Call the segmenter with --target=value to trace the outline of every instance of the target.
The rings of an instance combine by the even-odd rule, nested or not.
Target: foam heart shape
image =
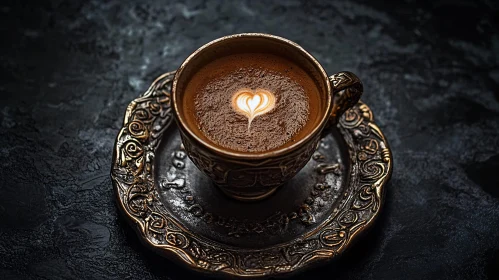
[[[255,92],[250,89],[241,89],[233,95],[232,101],[232,105],[235,111],[247,117],[248,119],[248,132],[251,125],[252,120],[257,116],[262,115],[271,111],[275,106],[275,96],[269,91],[262,89],[257,89]]]

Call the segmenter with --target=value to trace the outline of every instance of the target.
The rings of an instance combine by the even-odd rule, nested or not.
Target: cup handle
[[[363,87],[362,83],[358,77],[354,74],[348,71],[344,71],[335,74],[329,77],[329,81],[331,84],[333,96],[333,106],[329,121],[329,126],[334,126],[338,123],[339,119],[348,109],[356,104],[359,100],[363,92]]]

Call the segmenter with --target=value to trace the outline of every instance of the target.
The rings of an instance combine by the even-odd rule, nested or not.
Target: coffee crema
[[[197,134],[202,136],[217,146],[234,151],[253,153],[270,151],[288,146],[303,138],[315,128],[319,118],[320,95],[317,86],[314,81],[304,70],[294,63],[282,57],[265,53],[243,53],[222,57],[210,62],[193,75],[186,86],[182,101],[187,123]]]

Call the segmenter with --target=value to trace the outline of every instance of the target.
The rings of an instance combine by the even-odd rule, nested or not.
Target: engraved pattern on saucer
[[[369,107],[361,102],[345,112],[338,124],[338,129],[331,132],[323,139],[311,160],[299,174],[291,180],[286,190],[279,190],[266,200],[253,204],[247,204],[230,200],[214,187],[197,184],[210,181],[194,168],[180,143],[180,138],[172,120],[170,101],[170,87],[174,71],[160,76],[143,95],[131,102],[126,111],[123,125],[116,139],[111,175],[119,207],[145,244],[168,257],[197,271],[236,276],[267,276],[298,271],[316,262],[330,260],[345,250],[356,236],[370,226],[378,215],[384,198],[384,189],[393,169],[391,151],[383,134],[373,120],[373,114]],[[245,218],[244,214],[250,206],[279,199],[279,208],[273,209],[266,208]],[[239,205],[240,211],[222,211],[209,202],[222,202],[224,198],[232,202],[234,207]],[[292,196],[284,191],[294,187],[301,190]],[[258,239],[269,239],[259,243]]]

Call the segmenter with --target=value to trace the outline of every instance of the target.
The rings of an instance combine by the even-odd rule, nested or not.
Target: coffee
[[[320,96],[319,89],[313,79],[301,68],[290,60],[276,55],[265,53],[234,54],[219,58],[207,64],[194,73],[186,86],[182,101],[187,123],[197,134],[208,140],[217,146],[234,151],[254,153],[271,151],[291,145],[304,137],[314,129],[320,119]]]

